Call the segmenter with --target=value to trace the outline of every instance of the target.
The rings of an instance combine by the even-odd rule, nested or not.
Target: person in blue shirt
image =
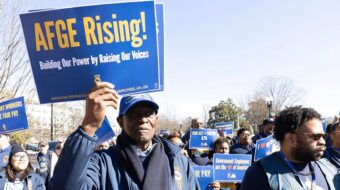
[[[262,126],[263,132],[260,131],[259,134],[255,135],[252,139],[254,144],[255,144],[257,140],[268,137],[270,135],[272,135],[274,128],[274,119],[272,118],[267,118],[263,120],[263,122]]]
[[[340,170],[340,120],[336,120],[330,127],[329,132],[329,136],[331,140],[331,146],[327,147],[327,148],[324,153],[324,157],[326,158],[334,165]]]
[[[9,134],[0,134],[0,169],[4,168],[6,167],[8,163],[9,157],[12,147],[10,143],[10,138]]]
[[[250,130],[246,128],[242,128],[237,131],[237,135],[239,140],[239,142],[233,145],[230,150],[230,154],[249,154],[253,155],[255,150],[252,142]]]
[[[322,126],[320,114],[311,108],[304,108],[300,106],[287,108],[280,113],[275,119],[275,125],[273,137],[280,142],[280,146],[281,150],[263,158],[248,168],[241,184],[241,190],[265,190],[269,189],[276,190],[290,189],[299,190],[324,189],[333,190],[340,189],[340,176],[337,170],[327,159],[321,158],[325,149],[325,134]]]
[[[158,112],[159,106],[149,95],[145,94],[134,96],[125,96],[120,100],[119,113],[117,120],[122,129],[122,133],[118,136],[116,146],[112,146],[107,150],[94,152],[97,138],[95,135],[96,130],[100,127],[105,117],[106,111],[109,107],[117,108],[119,96],[111,83],[97,81],[91,92],[87,95],[86,102],[86,112],[81,126],[73,133],[67,139],[54,171],[53,177],[49,184],[49,189],[54,190],[94,189],[109,190],[117,189],[132,190],[144,189],[147,190],[156,189],[173,190],[177,189],[190,190],[199,189],[199,186],[188,159],[182,154],[180,148],[167,140],[159,138],[155,133],[157,129]]]

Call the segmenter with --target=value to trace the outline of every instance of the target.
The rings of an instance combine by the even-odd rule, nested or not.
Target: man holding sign
[[[157,120],[158,105],[154,101],[149,95],[129,96],[123,97],[120,103],[119,114],[117,121],[123,130],[117,139],[117,145],[112,147],[105,151],[93,153],[96,143],[96,139],[95,132],[101,125],[104,119],[107,108],[112,107],[117,108],[118,100],[118,94],[114,89],[112,84],[104,82],[97,82],[88,96],[86,100],[86,114],[81,126],[75,132],[69,136],[56,166],[53,179],[50,185],[50,189],[104,189],[191,189],[199,189],[198,184],[188,160],[181,152],[180,148],[166,140],[161,139],[155,135]]]
[[[322,127],[320,114],[311,108],[303,108],[299,106],[284,109],[275,120],[274,138],[280,142],[281,151],[272,154],[261,159],[260,161],[248,168],[241,186],[243,190],[252,189],[256,190],[259,189],[292,189],[296,190],[305,189],[332,189],[330,190],[340,189],[340,176],[335,167],[327,160],[321,158],[325,149],[324,131]]]

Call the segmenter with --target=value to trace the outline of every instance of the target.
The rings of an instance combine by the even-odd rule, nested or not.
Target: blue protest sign
[[[215,129],[191,129],[190,131],[189,148],[192,149],[208,149],[212,148],[212,144],[217,137],[217,130]]]
[[[254,157],[254,161],[256,161],[272,153],[280,150],[280,146],[279,142],[278,142],[274,139],[273,138],[271,134],[270,136],[269,136],[265,138],[260,139],[256,141],[255,153]]]
[[[25,107],[24,97],[21,97],[9,100],[0,103],[0,134],[8,133],[21,130],[28,129],[28,124]]]
[[[221,130],[224,134],[225,135],[231,136],[233,135],[234,123],[235,122],[222,122],[220,123],[215,123],[215,128],[217,128]]]
[[[163,90],[164,90],[164,63],[165,59],[164,54],[165,53],[164,46],[164,5],[162,4],[156,4],[156,19],[157,23],[156,24],[157,28],[158,52],[158,56],[160,72],[160,89]]]
[[[35,12],[20,15],[29,56],[36,85],[39,97],[41,103],[46,103],[84,99],[86,95],[90,90],[95,81],[107,81],[113,83],[117,92],[122,95],[161,90],[160,67],[158,60],[155,8],[154,1],[142,1],[90,6]]]
[[[98,139],[96,143],[98,145],[110,139],[115,136],[115,134],[113,130],[110,125],[109,121],[108,121],[107,117],[105,117],[103,122],[101,126],[96,132],[97,133],[95,133]]]
[[[322,124],[324,132],[326,133],[327,126],[327,122],[326,118],[322,118]]]
[[[199,183],[200,187],[201,190],[205,190],[212,189],[214,188],[209,188],[209,184],[213,182],[214,181],[213,170],[213,166],[193,166],[194,172],[196,178]]]
[[[224,182],[242,182],[244,176],[247,169],[251,164],[251,160],[252,156],[247,154],[226,154],[214,153],[213,157],[214,177],[215,181]]]

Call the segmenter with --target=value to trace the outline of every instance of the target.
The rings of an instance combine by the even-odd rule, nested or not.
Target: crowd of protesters
[[[49,151],[49,144],[45,140],[39,143],[39,152],[37,156],[38,168],[34,171],[27,154],[26,150],[19,146],[9,144],[9,134],[0,135],[0,157],[1,161],[0,184],[0,189],[137,189],[199,189],[199,183],[194,174],[192,166],[199,165],[212,165],[214,153],[227,154],[248,154],[254,156],[255,144],[258,140],[272,135],[280,144],[281,150],[252,163],[248,169],[241,183],[225,183],[216,181],[209,184],[211,189],[329,189],[334,190],[340,188],[340,121],[338,117],[327,128],[327,134],[323,130],[320,114],[311,108],[304,108],[300,106],[286,108],[274,118],[264,119],[258,134],[251,134],[250,130],[246,128],[239,129],[234,137],[226,136],[222,132],[214,142],[211,150],[190,149],[188,145],[190,140],[190,131],[184,134],[177,132],[164,137],[159,137],[156,133],[159,106],[149,95],[125,96],[118,103],[119,97],[112,84],[104,82],[97,82],[87,97],[86,104],[86,114],[80,127],[69,136],[65,143],[58,143],[54,151]],[[108,107],[119,108],[119,113],[117,121],[123,130],[115,143],[107,142],[97,145],[95,133],[103,121]],[[192,129],[203,129],[203,122],[198,118],[193,118],[191,124]],[[330,143],[326,147],[326,140]]]
[[[213,147],[208,155],[209,161],[201,162],[206,159],[206,155],[199,154],[189,155],[185,154],[193,165],[211,165],[213,162],[212,158],[214,153],[233,154],[251,154],[254,158],[255,146],[256,141],[267,137],[271,135],[279,142],[281,150],[253,163],[248,169],[242,183],[224,183],[214,182],[209,185],[213,189],[312,189],[340,189],[340,122],[339,117],[335,117],[334,121],[328,125],[325,134],[321,121],[321,115],[312,108],[304,108],[300,106],[288,108],[282,111],[277,117],[264,119],[262,125],[260,125],[258,134],[252,135],[248,128],[242,128],[237,131],[237,142],[233,141],[231,137],[219,133],[221,136],[214,141]],[[203,152],[202,150],[190,149],[188,147],[190,136],[189,130],[182,138],[181,142],[179,133],[169,134],[168,139],[172,141],[175,135],[177,140],[174,143],[181,146],[186,152],[194,153],[198,151]],[[202,128],[202,122],[197,118],[193,118],[191,128]],[[330,143],[327,146],[326,141]]]

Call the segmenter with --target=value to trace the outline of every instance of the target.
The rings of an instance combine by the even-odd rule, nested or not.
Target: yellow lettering
[[[41,46],[43,46],[44,50],[48,50],[48,45],[47,47],[46,41],[44,35],[42,31],[42,29],[39,23],[34,23],[35,33],[36,50],[36,51],[40,51]]]
[[[108,29],[111,28],[112,28],[112,24],[109,22],[105,22],[103,25],[103,27],[104,33],[108,35],[109,36],[105,36],[104,39],[104,41],[107,43],[111,43],[115,40],[114,39],[112,32]]]
[[[99,43],[102,44],[103,44],[103,35],[102,34],[101,23],[99,22],[97,23],[96,24],[97,31]],[[98,16],[95,16],[96,21],[100,21],[100,16],[96,15]]]
[[[85,34],[86,40],[86,44],[88,45],[92,45],[91,39],[92,41],[93,39],[93,44],[97,45],[98,44],[95,33],[95,28],[94,24],[95,26],[94,20],[90,17],[84,17],[83,19]]]
[[[71,47],[79,47],[80,45],[80,43],[74,40],[74,36],[77,34],[76,29],[75,31],[72,27],[72,25],[76,23],[76,19],[74,18],[70,18],[72,19],[68,19],[66,20],[67,24],[68,32],[70,40]]]
[[[46,34],[48,43],[48,46],[50,50],[53,49],[52,37],[53,38],[55,37],[54,33],[51,32],[50,29],[51,26],[55,26],[54,25],[53,21],[46,21],[48,22],[44,22]]]
[[[113,22],[114,36],[116,40],[116,42],[120,42],[119,37],[118,26],[117,22]],[[117,18],[116,14],[112,14],[112,18],[115,19]]]
[[[55,24],[57,39],[58,40],[58,44],[60,47],[61,48],[67,48],[69,47],[69,43],[67,34],[61,34],[61,30],[65,31],[66,30],[66,26],[64,21],[62,20],[57,20]]]
[[[122,38],[120,38],[123,43],[125,41],[125,37],[126,37],[126,41],[130,41],[130,36],[129,25],[128,21],[124,20],[125,21],[119,21],[119,29],[120,37]],[[125,35],[124,33],[125,30]]]

